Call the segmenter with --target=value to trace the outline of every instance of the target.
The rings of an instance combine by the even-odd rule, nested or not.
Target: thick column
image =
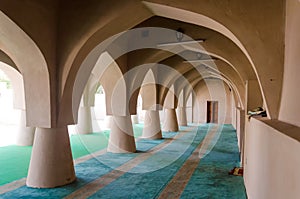
[[[117,153],[131,153],[136,151],[135,140],[133,134],[133,130],[131,120],[131,116],[129,115],[127,116],[112,116],[111,123],[111,129],[108,146],[107,149],[108,152]]]
[[[138,115],[131,115],[132,124],[139,124]]]
[[[178,120],[179,126],[187,126],[187,118],[186,111],[186,107],[178,107]]]
[[[165,119],[163,127],[163,131],[170,131],[175,132],[179,130],[175,109],[165,109]]]
[[[162,137],[160,122],[159,111],[157,110],[146,110],[145,113],[145,117],[144,124],[143,133],[142,137],[144,138],[151,139],[161,139]]]
[[[26,111],[24,110],[19,110],[21,111],[20,116],[20,120],[19,125],[17,138],[16,143],[16,145],[21,146],[32,146],[33,144],[35,131],[35,127],[27,127],[26,124]]]
[[[80,106],[78,112],[78,122],[77,127],[79,135],[80,134],[87,134],[92,133],[92,125],[91,108],[88,106]]]
[[[74,170],[69,138],[67,126],[59,128],[36,128],[35,138],[33,146],[30,164],[26,184],[31,187],[44,188],[50,188],[64,185],[68,184],[72,182],[76,179]]]

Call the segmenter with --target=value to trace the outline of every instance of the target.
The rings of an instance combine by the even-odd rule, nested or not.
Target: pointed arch
[[[49,73],[45,59],[42,53],[38,47],[35,43],[23,30],[1,11],[0,12],[0,48],[4,53],[8,55],[10,59],[14,62],[23,76],[25,93],[25,104],[27,111],[27,125],[30,126],[47,127],[51,127],[52,123],[51,119],[50,91]]]
[[[142,101],[142,109],[145,110],[157,110],[156,104],[157,106],[158,102],[157,97],[157,92],[156,79],[152,69],[149,69],[145,76],[145,77],[142,83],[140,93],[141,93]]]
[[[25,102],[24,89],[23,78],[19,71],[16,70],[16,69],[9,65],[5,63],[0,60],[0,70],[2,70],[10,80],[14,92],[13,93],[13,102],[14,108],[18,109],[25,110]]]
[[[257,32],[250,37],[246,29],[235,33],[230,29],[234,29],[236,25],[232,22],[230,28],[226,27],[229,23],[225,23],[222,18],[218,18],[218,20],[208,17],[203,11],[193,12],[187,8],[182,9],[177,6],[171,7],[172,4],[164,5],[164,3],[155,3],[144,1],[143,2],[155,15],[173,19],[209,28],[222,34],[228,38],[238,46],[245,55],[250,63],[257,77],[262,95],[265,102],[268,115],[271,119],[276,119],[278,116],[281,97],[281,93],[283,77],[282,78],[283,70],[283,51],[284,35],[280,38],[276,37],[278,49],[274,48],[274,43],[270,42],[275,40],[270,40],[267,48],[265,42],[262,46],[261,37],[256,37]],[[277,56],[277,59],[265,59],[266,54],[272,55],[272,52],[276,54],[281,51],[281,56]],[[277,24],[272,24],[281,29],[284,24],[280,19]],[[273,9],[279,8],[282,13],[284,13],[284,6],[279,6],[276,4]],[[257,53],[257,49],[262,49],[265,54]],[[246,45],[244,44],[255,43],[255,47],[252,45]],[[276,81],[268,81],[271,79],[276,79]],[[265,27],[265,25],[260,25],[260,27]],[[267,15],[271,17],[275,15]],[[222,21],[226,25],[221,24]],[[267,74],[269,78],[265,78]],[[212,6],[208,4],[207,7]],[[282,2],[278,3],[282,5]],[[236,35],[239,34],[239,37]]]

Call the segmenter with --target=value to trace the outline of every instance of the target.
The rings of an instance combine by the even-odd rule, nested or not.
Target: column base
[[[173,132],[177,132],[179,130],[177,118],[176,114],[175,109],[165,109],[165,119],[163,127],[163,131]]]
[[[162,134],[161,130],[160,123],[159,111],[155,110],[149,110],[145,111],[145,116],[143,132],[142,138],[151,139],[162,139]]]
[[[69,137],[67,127],[63,127],[59,128],[37,128],[36,130],[34,143],[33,145],[31,159],[27,178],[26,185],[30,187],[43,188],[51,188],[60,186],[68,184],[73,182],[76,178],[73,163],[72,155],[70,145]]]
[[[108,146],[107,149],[108,152],[117,153],[131,153],[136,152],[136,148],[135,141],[133,134],[133,130],[131,121],[131,117],[130,115],[128,116],[112,116],[111,123],[111,129]]]

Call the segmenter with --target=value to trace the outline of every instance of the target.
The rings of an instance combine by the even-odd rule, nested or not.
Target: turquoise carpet
[[[185,135],[175,141],[171,144],[137,166],[121,177],[99,191],[89,198],[155,198],[159,194],[161,189],[171,180],[174,175],[179,169],[195,148],[203,139],[206,133],[202,131],[198,131],[194,132],[185,132]]]
[[[93,158],[82,163],[76,165],[75,168],[77,178],[76,182],[66,186],[60,187],[53,189],[42,189],[30,188],[26,186],[23,186],[15,190],[8,192],[4,194],[0,195],[0,198],[8,198],[6,199],[15,198],[40,198],[44,197],[51,198],[61,198],[66,196],[79,188],[111,171],[121,165],[127,162],[138,155],[140,153],[124,154],[119,154],[107,153],[94,158]],[[165,138],[160,140],[142,140],[137,142],[137,150],[141,151],[145,151],[149,150],[155,146],[165,141]],[[169,138],[173,137],[177,133],[168,133],[163,136]]]
[[[198,146],[202,146],[204,138],[207,134],[208,125],[202,125],[194,131],[183,131],[179,133],[162,133],[166,139],[158,140],[138,140],[137,145],[138,153],[130,154],[118,154],[106,153],[76,165],[75,167],[76,171],[77,181],[69,185],[53,189],[36,189],[23,186],[12,191],[0,195],[0,198],[60,198],[65,197],[72,193],[76,193],[80,188],[86,191],[85,188],[90,183],[96,180],[104,180],[105,176],[121,166],[139,160],[136,164],[132,163],[132,167],[128,170],[115,178],[103,187],[96,190],[87,196],[90,198],[158,198],[166,187],[180,170],[184,164]],[[239,155],[237,145],[236,133],[231,125],[224,125],[220,136],[212,150],[205,157],[201,159],[198,165],[188,181],[187,185],[181,190],[181,198],[218,198],[241,199],[246,198],[245,190],[242,177],[228,175],[228,172],[235,166],[239,166]],[[144,154],[146,158],[140,159]]]
[[[231,125],[224,125],[220,136],[217,142],[212,151],[201,160],[198,166],[180,198],[216,198],[220,199],[224,198],[233,199],[242,199],[246,198],[246,195],[244,185],[243,178],[239,176],[228,175],[228,171],[229,171],[235,167],[239,167],[239,152],[237,144],[236,132]]]
[[[29,165],[32,148],[33,147],[27,146],[24,147],[20,146],[7,146],[5,147],[0,147],[0,186],[27,176],[28,168]]]
[[[27,176],[30,159],[32,148],[31,146],[17,146],[13,145],[11,146],[0,147],[0,186],[25,177]],[[78,135],[71,135],[70,140],[73,159],[75,159],[106,148],[107,146],[109,134],[110,131],[107,130],[102,132],[90,134]],[[136,125],[133,125],[134,135],[136,138],[141,136],[143,127],[140,123]]]

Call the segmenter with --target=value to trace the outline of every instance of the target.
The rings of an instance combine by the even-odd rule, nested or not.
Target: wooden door
[[[218,101],[207,101],[207,123],[218,123]]]

